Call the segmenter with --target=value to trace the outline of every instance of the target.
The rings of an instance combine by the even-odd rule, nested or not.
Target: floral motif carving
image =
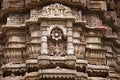
[[[61,30],[57,29],[53,30],[52,29],[51,35],[50,35],[53,40],[58,41],[62,39],[63,35]]]
[[[64,39],[62,31],[58,28],[56,28],[52,30],[50,36],[49,40],[48,41],[48,46],[49,54],[52,55],[58,56],[62,56],[66,54],[66,47],[65,43],[66,45],[66,40]]]
[[[64,56],[66,53],[66,44],[65,46],[66,42],[59,42],[55,43],[49,40],[48,43],[48,51],[49,49],[48,53],[53,56],[53,55],[56,56]]]

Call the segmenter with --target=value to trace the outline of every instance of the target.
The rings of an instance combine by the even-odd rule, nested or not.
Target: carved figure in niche
[[[58,16],[59,14],[59,10],[60,12],[59,7],[58,5],[54,6],[56,7],[55,10],[53,9],[55,12],[55,16]]]
[[[49,54],[53,56],[53,55],[56,56],[64,56],[66,53],[66,39],[64,38],[62,30],[58,28],[55,28],[51,31],[50,36],[48,39],[48,48]]]

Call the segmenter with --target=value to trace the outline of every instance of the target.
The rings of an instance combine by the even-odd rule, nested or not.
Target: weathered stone
[[[120,34],[120,20],[118,16],[119,11],[115,11],[116,9],[119,10],[117,7],[115,10],[115,4],[114,0],[110,2],[107,0],[98,0],[100,1],[92,0],[35,0],[2,0],[0,4],[2,4],[0,8],[0,66],[0,80],[120,80]]]

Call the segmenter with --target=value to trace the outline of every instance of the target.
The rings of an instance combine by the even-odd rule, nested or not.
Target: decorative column
[[[41,21],[41,54],[46,54],[44,55],[48,54],[47,39],[47,24],[44,20],[42,23]]]
[[[73,27],[72,21],[68,20],[67,23],[67,54],[69,55],[73,55],[74,53],[73,40],[72,33],[73,35],[72,31],[72,27]]]
[[[7,40],[4,50],[4,54],[6,59],[6,63],[11,63],[9,62],[17,63],[21,63],[23,61],[22,57],[23,53],[22,55],[23,50],[25,47],[26,34],[25,36],[26,33],[24,29],[19,28],[17,29],[14,28],[7,30],[6,34],[7,36]]]
[[[38,24],[34,24],[30,26],[29,27],[30,31],[29,29],[30,33],[31,36],[29,37],[31,38],[30,42],[27,42],[27,51],[29,55],[29,58],[33,59],[37,59],[40,53],[40,46],[41,48],[40,39],[40,28]]]

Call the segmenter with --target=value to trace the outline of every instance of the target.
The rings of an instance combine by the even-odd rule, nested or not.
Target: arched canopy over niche
[[[59,3],[53,3],[55,4],[51,4],[47,6],[45,6],[42,8],[37,8],[30,11],[30,19],[26,22],[34,21],[39,22],[37,21],[41,22],[43,20],[72,20],[74,22],[78,21],[77,22],[79,21],[80,23],[82,21],[82,17],[81,10],[72,10],[71,8]]]

